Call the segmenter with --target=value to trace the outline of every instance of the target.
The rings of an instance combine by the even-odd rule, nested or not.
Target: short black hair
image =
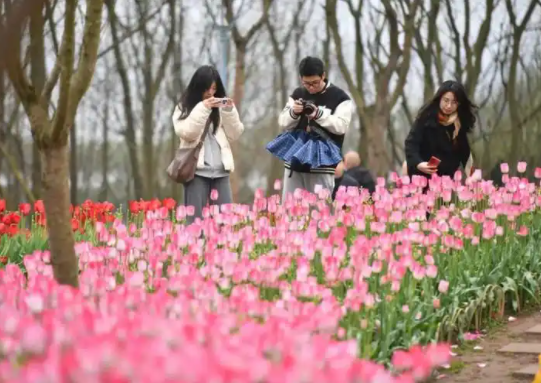
[[[322,76],[325,72],[325,65],[321,59],[314,57],[308,56],[303,58],[300,63],[298,69],[301,77],[314,76]]]

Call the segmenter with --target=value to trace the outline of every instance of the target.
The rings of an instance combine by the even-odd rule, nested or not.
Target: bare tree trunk
[[[233,98],[237,109],[241,113],[244,94],[244,84],[246,76],[246,55],[249,42],[253,39],[255,35],[263,26],[268,15],[269,9],[274,0],[263,0],[263,11],[260,17],[249,29],[245,35],[241,35],[235,20],[236,18],[233,12],[233,0],[222,0],[222,4],[225,9],[226,18],[231,27],[231,31],[236,50],[235,73],[234,91]],[[239,175],[242,171],[242,164],[238,163],[236,167],[238,169],[231,176],[231,184],[233,199],[235,202],[238,198],[239,186]],[[232,149],[234,156],[238,151],[238,142],[232,144]]]
[[[278,68],[277,69],[278,75],[276,80],[275,78],[275,84],[279,87],[280,101],[279,99],[280,105],[275,110],[277,115],[284,106],[288,100],[286,80],[287,75],[284,68],[283,55],[276,58]],[[283,163],[273,156],[272,155],[270,169],[267,180],[267,195],[273,194],[274,190],[274,182],[278,179],[282,179],[283,169]],[[276,134],[280,134],[279,128],[277,123],[275,123],[276,127]],[[275,120],[277,120],[277,116],[276,116]]]
[[[506,0],[506,6],[513,30],[512,43],[512,48],[507,85],[507,95],[509,106],[509,110],[510,120],[513,131],[511,143],[511,163],[516,164],[521,159],[521,148],[523,144],[523,131],[520,116],[520,105],[517,96],[517,73],[519,62],[522,36],[531,17],[535,8],[538,4],[537,0],[531,0],[522,21],[518,24],[516,19],[516,15],[513,9],[513,5],[511,0]]]
[[[68,149],[66,145],[62,145],[57,147],[53,147],[42,150],[43,177],[42,181],[43,185],[43,200],[46,207],[47,226],[49,229],[49,242],[50,250],[52,255],[51,260],[53,266],[54,276],[59,283],[77,286],[78,274],[78,261],[74,254],[74,247],[75,243],[72,231],[70,210],[70,189],[68,183]]]
[[[45,20],[43,16],[43,8],[36,8],[30,17],[30,44],[31,66],[31,78],[32,82],[36,88],[36,92],[41,93],[43,89],[46,79],[46,75],[44,43],[44,28]],[[41,173],[40,154],[36,142],[32,143],[32,183],[33,195],[39,198],[41,186]]]
[[[106,201],[108,197],[109,184],[108,183],[109,155],[109,134],[108,136],[109,128],[108,124],[109,120],[109,103],[105,102],[103,105],[102,124],[102,148],[101,155],[102,153],[101,165],[102,181],[99,196],[100,201]],[[106,99],[109,99],[110,91],[109,85],[106,85],[105,90],[105,95]]]
[[[175,42],[173,53],[172,68],[172,72],[174,77],[173,90],[171,97],[173,104],[178,103],[180,96],[184,89],[182,59],[183,61],[184,25],[184,13],[183,2],[181,0],[179,6],[179,18],[178,16],[177,38]],[[178,201],[182,201],[182,187],[177,183],[171,181],[171,196]],[[178,146],[178,139],[173,129],[171,129],[170,148],[170,158],[172,159]]]
[[[43,11],[44,2],[40,0],[21,1],[12,6],[6,17],[6,36],[1,36],[5,49],[12,53],[4,58],[8,74],[29,119],[33,137],[40,151],[43,169],[42,176],[44,205],[48,222],[49,241],[54,277],[59,283],[78,287],[78,262],[74,248],[74,237],[71,229],[68,175],[68,143],[70,129],[73,125],[79,103],[90,85],[93,75],[97,58],[100,36],[103,0],[88,0],[86,10],[79,61],[74,71],[76,9],[78,3],[74,0],[66,0],[62,42],[57,59],[49,77],[44,84],[42,92],[37,92],[38,87],[27,79],[21,61],[21,42],[23,38],[23,26],[28,18],[35,13]],[[54,118],[49,118],[48,107],[52,91],[59,82],[58,100]]]
[[[364,68],[365,50],[362,38],[362,29],[358,21],[362,13],[363,1],[359,2],[354,6],[352,0],[345,0],[349,8],[351,14],[357,22],[355,30],[356,38],[356,72],[354,77],[349,69],[344,56],[341,37],[338,29],[337,8],[337,0],[325,0],[325,7],[327,23],[332,35],[336,50],[338,65],[345,79],[354,102],[360,121],[362,142],[359,146],[362,152],[367,151],[366,158],[370,167],[376,175],[385,175],[391,166],[390,159],[387,153],[387,139],[386,132],[388,131],[391,111],[396,104],[406,83],[411,60],[412,44],[415,32],[415,19],[422,0],[416,0],[408,2],[406,7],[402,2],[400,7],[389,0],[381,0],[384,9],[380,10],[385,14],[386,22],[381,26],[376,26],[375,41],[368,46],[369,55],[368,60],[372,63],[375,87],[374,91],[375,97],[374,105],[368,105],[365,98],[364,75]],[[388,29],[389,48],[385,55],[381,53],[383,29],[386,25]],[[404,20],[399,22],[398,15],[398,10],[402,11]],[[403,43],[400,47],[400,32],[403,32]],[[394,90],[391,86],[391,79],[395,77]],[[382,56],[386,56],[386,63],[382,63]],[[403,31],[398,30],[403,24]]]
[[[124,132],[131,167],[134,187],[134,199],[142,198],[144,194],[144,187],[139,165],[137,149],[137,142],[135,128],[135,120],[131,95],[131,88],[126,67],[124,61],[120,47],[120,43],[118,35],[118,22],[114,7],[114,0],[106,0],[106,4],[109,16],[109,21],[113,43],[113,50],[117,65],[117,71],[120,78],[123,91],[123,100],[125,120],[126,125]]]
[[[357,149],[360,156],[363,161],[368,158],[368,150],[370,142],[370,140],[367,129],[367,126],[364,120],[361,116],[359,116],[358,121],[359,125],[360,135],[358,145],[358,149]]]
[[[277,111],[279,112],[287,103],[288,97],[287,83],[288,75],[285,68],[285,54],[292,40],[293,32],[297,31],[299,37],[301,32],[305,30],[299,27],[305,24],[300,22],[300,16],[305,5],[310,9],[313,5],[313,1],[298,0],[293,18],[289,28],[286,32],[282,42],[278,40],[276,32],[277,27],[271,23],[270,17],[265,18],[265,24],[269,33],[272,47],[277,68],[275,72],[275,84],[278,88],[279,98]],[[271,157],[271,164],[269,174],[267,180],[267,194],[273,194],[274,184],[276,179],[282,179],[283,165],[278,159]],[[280,129],[276,122],[276,135],[280,133]],[[273,15],[272,19],[279,19],[279,15]],[[264,7],[267,0],[263,0]],[[276,89],[273,94],[277,94]]]
[[[78,152],[77,147],[77,133],[76,124],[73,124],[71,131],[70,138],[70,146],[69,144],[70,152],[69,166],[70,172],[70,193],[71,203],[75,205],[79,202],[77,201],[78,191],[78,178],[77,155]]]
[[[236,55],[235,76],[233,96],[234,103],[240,114],[242,109],[242,103],[244,95],[244,85],[246,73],[245,71],[246,45],[239,45],[236,46]],[[239,174],[242,172],[242,163],[237,162],[236,167],[236,171],[232,173],[230,178],[233,200],[237,202],[240,188]],[[239,150],[239,141],[231,143],[231,148],[235,158]]]

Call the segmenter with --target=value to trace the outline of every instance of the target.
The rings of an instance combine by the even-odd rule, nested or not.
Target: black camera
[[[301,114],[304,115],[308,116],[312,114],[316,111],[318,107],[312,102],[311,101],[301,100],[302,106],[303,106],[303,110]]]

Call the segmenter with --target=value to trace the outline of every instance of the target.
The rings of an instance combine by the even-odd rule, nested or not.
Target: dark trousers
[[[232,203],[232,195],[229,176],[217,178],[208,178],[195,175],[194,179],[184,185],[184,206],[194,206],[195,212],[194,216],[190,217],[187,217],[187,223],[189,224],[193,222],[195,218],[201,218],[203,208],[210,204],[217,205]],[[215,201],[210,200],[211,190],[217,190],[218,194],[218,199]]]

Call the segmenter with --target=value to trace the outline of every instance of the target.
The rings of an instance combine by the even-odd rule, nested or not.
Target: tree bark
[[[415,32],[415,20],[417,11],[421,4],[421,0],[415,0],[408,2],[404,2],[407,6],[400,7],[404,14],[404,22],[399,22],[396,10],[390,0],[382,0],[383,8],[388,29],[389,46],[386,63],[381,62],[381,37],[384,31],[380,28],[376,32],[375,43],[369,46],[370,60],[373,66],[375,87],[374,91],[375,100],[373,105],[367,105],[365,98],[363,67],[365,51],[362,38],[360,24],[356,28],[356,72],[354,77],[347,66],[342,45],[342,38],[339,32],[337,14],[337,0],[326,0],[325,9],[327,24],[332,35],[335,46],[338,65],[343,75],[356,106],[361,128],[366,130],[365,138],[360,138],[366,143],[360,142],[360,149],[367,152],[366,158],[370,167],[376,175],[386,175],[390,168],[391,162],[387,152],[387,133],[391,110],[396,104],[406,83],[411,60],[412,43]],[[359,2],[358,6],[354,8],[352,0],[345,0],[349,7],[351,15],[357,20],[360,16],[363,2]],[[404,34],[402,48],[399,43],[401,32]],[[391,81],[396,75],[395,86],[391,88]],[[403,30],[399,31],[399,25],[403,25]]]
[[[109,134],[108,136],[109,128],[108,124],[109,118],[109,103],[105,102],[103,106],[102,125],[102,148],[101,155],[102,153],[101,163],[102,181],[99,196],[100,201],[106,201],[108,197],[108,192],[109,188],[108,179],[109,157]],[[105,95],[107,99],[109,99],[110,93],[110,89],[109,85],[105,85]]]
[[[54,277],[59,283],[78,287],[78,261],[75,253],[73,233],[71,227],[69,176],[68,141],[70,129],[73,125],[79,103],[90,85],[94,73],[99,45],[103,4],[103,0],[87,0],[84,26],[79,60],[74,71],[76,0],[65,0],[66,7],[62,40],[57,59],[49,77],[46,81],[41,92],[37,92],[37,87],[27,79],[21,60],[21,42],[23,38],[23,27],[27,19],[35,12],[42,12],[44,4],[42,0],[32,0],[15,3],[6,16],[6,27],[3,32],[8,32],[4,39],[6,49],[12,53],[5,58],[7,71],[14,88],[29,118],[33,137],[41,153],[43,197],[48,224],[49,240]],[[58,99],[54,116],[50,119],[48,111],[49,98],[59,79]]]
[[[71,129],[69,149],[70,149],[69,167],[70,171],[69,173],[70,179],[70,195],[71,203],[75,205],[78,203],[78,179],[77,156],[78,151],[77,148],[77,133],[76,124],[74,124]]]
[[[269,9],[274,0],[263,0],[263,11],[260,17],[250,28],[245,35],[241,35],[237,25],[233,11],[233,0],[222,0],[222,5],[225,9],[225,16],[227,21],[231,27],[231,31],[236,50],[235,71],[235,78],[233,96],[234,102],[240,114],[242,110],[242,103],[244,95],[244,84],[246,76],[246,53],[248,45],[255,35],[263,26],[268,15]],[[235,172],[231,176],[231,184],[233,200],[236,201],[240,187],[239,176],[238,176],[241,171],[242,164],[239,163]],[[231,145],[234,156],[238,151],[239,142],[237,141]]]
[[[175,32],[177,37],[174,44],[172,64],[172,71],[174,78],[171,97],[172,103],[174,106],[179,102],[181,93],[184,91],[184,86],[183,77],[184,73],[182,63],[184,55],[183,47],[184,39],[184,12],[183,1],[180,0],[178,6],[179,6],[178,25]],[[182,201],[183,188],[178,183],[170,182],[171,186],[171,197],[178,201]],[[178,146],[178,139],[173,129],[171,129],[170,148],[170,158],[173,158]]]
[[[269,33],[274,56],[277,67],[277,77],[275,72],[275,84],[278,88],[278,92],[275,91],[273,94],[279,93],[278,107],[274,109],[279,113],[287,102],[288,98],[287,82],[288,76],[285,66],[285,55],[292,40],[293,32],[300,29],[300,16],[305,5],[310,9],[313,5],[313,1],[299,0],[297,3],[293,19],[285,34],[285,36],[281,42],[278,39],[276,32],[276,26],[272,24],[270,19],[280,19],[280,16],[275,14],[271,17],[265,18],[265,24]],[[272,156],[270,170],[267,179],[267,195],[274,193],[274,181],[282,178],[283,168],[283,164],[276,158]],[[275,122],[276,128],[276,135],[280,133],[280,129]],[[263,0],[264,7],[267,0]]]
[[[142,198],[144,194],[144,186],[141,174],[137,149],[137,142],[135,128],[135,120],[131,95],[131,88],[125,63],[120,48],[120,44],[118,34],[118,22],[116,13],[114,7],[114,0],[106,0],[106,4],[109,16],[109,21],[113,43],[113,50],[116,61],[116,67],[120,80],[121,85],[123,92],[123,101],[125,121],[126,126],[124,132],[131,168],[131,176],[133,180],[135,199]]]
[[[241,112],[245,86],[244,85],[246,74],[245,68],[246,48],[246,44],[238,44],[236,47],[236,59],[235,72],[234,91],[233,98],[235,105],[240,115]],[[236,167],[236,171],[232,173],[230,178],[233,200],[237,201],[240,186],[239,175],[241,172],[242,163],[237,162]],[[231,148],[234,156],[238,153],[239,141],[231,143]]]
[[[71,225],[69,186],[68,181],[68,148],[64,145],[56,147],[51,147],[42,150],[43,176],[42,180],[43,190],[43,198],[49,232],[49,245],[52,256],[51,260],[55,278],[59,283],[74,286],[78,286],[78,261],[74,253],[74,247],[75,243]]]
[[[507,84],[507,95],[509,106],[509,110],[510,120],[513,131],[511,142],[511,164],[515,164],[519,161],[525,159],[521,157],[521,149],[523,142],[523,131],[520,116],[520,105],[517,96],[517,76],[520,54],[521,43],[523,34],[537,4],[537,0],[531,0],[522,21],[518,25],[511,0],[506,0],[506,6],[513,30],[511,59],[510,60]]]
[[[43,7],[33,9],[30,18],[30,45],[31,79],[38,93],[41,93],[45,84],[46,78],[45,47],[44,49],[44,28],[45,20],[43,16]],[[37,143],[32,142],[32,171],[31,175],[33,195],[40,199],[41,179],[41,171],[40,156]]]

